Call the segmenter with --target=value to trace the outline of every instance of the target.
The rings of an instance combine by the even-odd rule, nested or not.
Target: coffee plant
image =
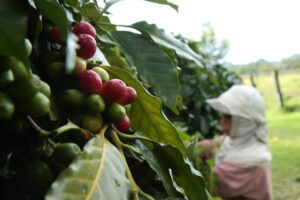
[[[166,117],[162,110],[163,105],[177,115],[180,102],[178,71],[175,57],[179,56],[201,65],[203,59],[183,42],[167,34],[162,30],[145,22],[138,22],[127,27],[133,31],[118,31],[116,26],[110,22],[108,9],[119,0],[102,1],[76,0],[1,0],[0,5],[0,152],[0,191],[1,199],[105,199],[118,200],[124,199],[193,200],[208,199],[209,195],[206,190],[203,176],[192,165],[188,159],[186,150],[175,127]],[[177,6],[164,0],[148,0],[177,10]]]
[[[208,24],[204,24],[203,27],[204,31],[200,41],[196,41],[190,40],[181,36],[177,36],[177,38],[184,42],[200,56],[202,57],[202,63],[200,65],[184,57],[177,56],[178,65],[181,69],[179,76],[181,87],[180,94],[182,98],[183,104],[181,107],[180,115],[174,115],[172,112],[167,115],[174,122],[179,122],[180,126],[190,135],[201,134],[203,138],[211,138],[222,133],[222,132],[219,122],[220,114],[214,111],[205,101],[210,98],[215,98],[235,84],[241,84],[242,80],[238,75],[232,72],[228,71],[222,59],[223,59],[228,50],[228,45],[226,41],[218,42],[212,27]]]

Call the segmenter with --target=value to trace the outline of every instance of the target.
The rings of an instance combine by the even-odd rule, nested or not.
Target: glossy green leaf
[[[106,66],[101,66],[110,73],[110,78],[117,78],[121,79],[125,82],[127,86],[133,87],[137,91],[137,96],[136,100],[132,103],[131,108],[129,115],[130,120],[132,129],[136,132],[138,132],[147,137],[155,141],[166,144],[172,144],[180,150],[185,157],[186,155],[185,148],[177,133],[176,129],[163,113],[161,108],[162,106],[161,100],[157,97],[150,95],[137,80],[126,71],[122,69],[114,67]]]
[[[66,199],[73,200],[107,199],[116,200],[127,200],[130,187],[130,183],[126,176],[126,165],[119,151],[109,141],[105,139],[103,133],[88,142],[83,151],[75,159],[66,170],[61,173],[52,185],[46,195],[45,199],[48,200]]]
[[[134,146],[144,155],[144,157],[152,168],[160,177],[163,183],[166,190],[170,196],[174,196],[169,192],[171,187],[170,182],[172,180],[174,181],[172,185],[183,193],[187,196],[189,200],[203,200],[208,199],[206,192],[204,179],[201,173],[195,169],[190,162],[190,161],[184,158],[181,153],[178,149],[171,145],[162,144],[152,141],[153,142],[147,141],[142,142],[137,140]]]
[[[69,28],[69,24],[67,14],[63,7],[55,1],[53,0],[35,0],[35,4],[41,14],[49,19],[56,25],[59,27],[61,34],[61,36],[62,40],[66,40],[67,38]]]
[[[199,66],[203,66],[203,59],[200,55],[195,52],[185,43],[171,35],[168,35],[163,29],[159,29],[155,24],[149,24],[145,21],[141,21],[131,25],[130,27],[134,28],[145,34],[149,35],[155,42],[167,48],[175,50],[176,53],[180,56],[193,61]]]
[[[0,3],[0,54],[7,56],[14,56],[25,64],[28,69],[29,67],[29,61],[26,53],[25,40],[26,35],[27,31],[27,14],[26,5],[24,1],[18,0],[1,0]]]
[[[177,5],[166,0],[144,0],[147,1],[160,4],[167,5],[168,5],[174,9],[178,12],[178,6]]]
[[[131,66],[135,66],[138,70],[141,80],[152,85],[155,94],[160,97],[166,106],[176,113],[178,113],[176,106],[176,101],[179,95],[179,82],[177,73],[175,65],[165,52],[152,42],[152,43],[142,35],[130,32],[124,31],[116,31],[111,33],[112,36],[118,44],[121,50],[124,54]]]

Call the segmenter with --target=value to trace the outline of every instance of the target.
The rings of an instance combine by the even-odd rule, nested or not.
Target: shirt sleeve
[[[200,141],[196,144],[198,148],[199,147],[203,147],[205,148],[202,153],[201,151],[200,157],[203,159],[211,159],[213,156],[213,152],[216,147],[223,142],[226,136],[227,135],[220,135],[222,136],[212,139],[208,139]]]

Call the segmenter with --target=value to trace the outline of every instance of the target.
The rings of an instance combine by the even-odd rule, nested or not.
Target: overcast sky
[[[155,23],[159,28],[163,28],[167,33],[181,34],[187,38],[199,40],[201,36],[203,23],[210,22],[216,33],[218,40],[227,39],[230,45],[230,49],[224,60],[236,64],[244,64],[255,61],[259,59],[265,59],[271,61],[277,61],[295,54],[300,54],[300,0],[177,0],[171,1],[179,5],[179,12],[177,12],[169,6],[160,5],[141,0],[124,0],[113,5],[109,10],[112,14],[110,18],[113,23],[127,25],[143,20],[149,23]]]

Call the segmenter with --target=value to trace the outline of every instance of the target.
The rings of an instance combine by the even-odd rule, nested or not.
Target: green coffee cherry
[[[86,97],[85,96],[82,92],[76,89],[68,89],[63,92],[62,100],[65,105],[69,107],[74,107],[78,108],[84,105]]]
[[[44,162],[40,160],[36,160],[28,165],[26,173],[26,181],[27,185],[26,185],[31,191],[41,193],[45,192],[49,187],[51,184],[53,180],[53,176],[51,171],[47,164]]]
[[[108,106],[107,105],[106,113],[107,117],[112,121],[119,121],[123,120],[126,114],[126,111],[124,107],[117,103],[113,103]]]
[[[105,102],[101,96],[97,94],[92,94],[87,97],[86,104],[90,111],[94,113],[100,113],[104,111],[105,109]]]
[[[13,102],[7,95],[2,92],[0,92],[0,120],[6,120],[10,119],[13,115],[15,110],[15,107]]]
[[[46,67],[46,75],[47,75],[49,79],[53,80],[53,81],[62,79],[64,76],[64,70],[65,66],[63,62],[53,62],[49,64]]]
[[[31,98],[26,101],[22,106],[21,104],[23,112],[30,115],[34,117],[40,117],[45,115],[49,113],[50,109],[50,101],[48,97],[42,93],[40,92],[37,93]]]
[[[13,72],[15,79],[17,79],[23,77],[23,78],[26,77],[26,79],[29,75],[29,73],[24,64],[20,61],[13,57],[9,56],[10,57],[4,57],[3,62],[2,60],[2,64],[5,68],[6,67],[10,68]]]
[[[13,82],[14,81],[14,77],[13,72],[11,69],[7,69],[0,72],[0,88],[2,88],[2,89],[6,87],[6,85]]]
[[[29,39],[25,38],[24,41],[26,51],[26,55],[29,56],[30,56],[30,55],[32,51],[32,45]]]
[[[39,92],[43,93],[43,94],[49,98],[50,98],[51,94],[51,90],[49,85],[47,85],[49,84],[43,81],[41,81],[40,84]]]
[[[80,147],[77,144],[73,143],[63,143],[61,144],[57,144],[55,147],[53,154],[53,158],[57,161],[64,164],[66,166],[68,166],[72,161],[81,151]]]

